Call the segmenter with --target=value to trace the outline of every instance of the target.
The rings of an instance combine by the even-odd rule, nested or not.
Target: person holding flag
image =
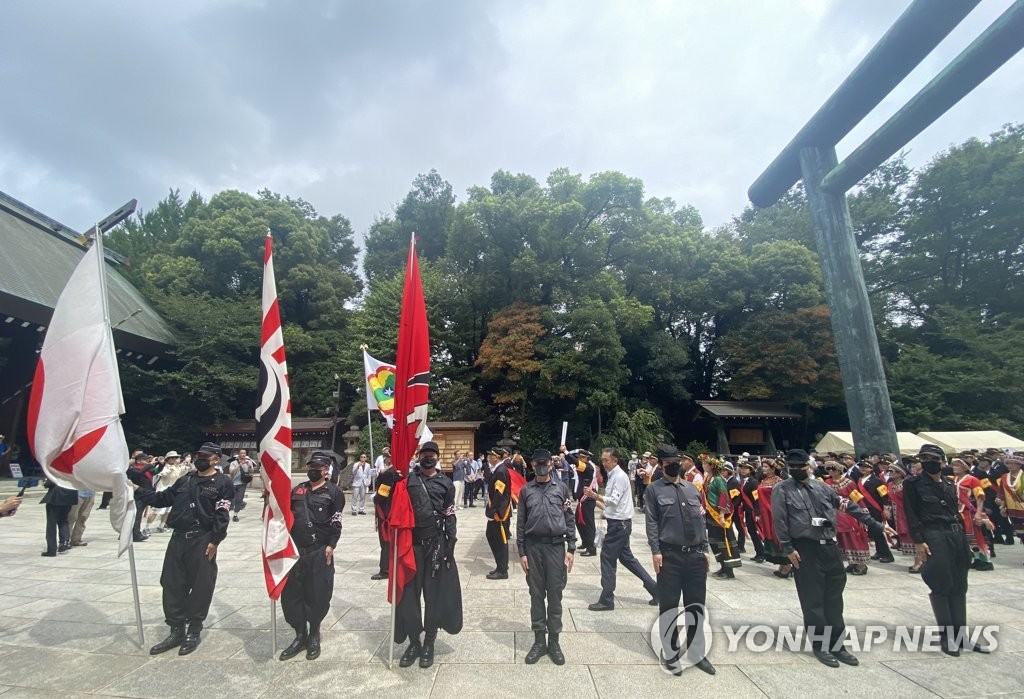
[[[174,531],[166,550],[160,581],[163,588],[163,608],[165,620],[171,631],[167,638],[149,649],[152,656],[178,647],[181,656],[192,653],[200,645],[200,634],[211,604],[218,572],[216,557],[218,546],[226,538],[235,487],[230,478],[215,469],[221,450],[219,445],[208,442],[199,447],[195,459],[196,471],[178,480],[169,488],[159,492],[133,484],[139,506],[171,507],[167,525]]]
[[[295,629],[297,638],[279,655],[282,661],[289,659],[305,649],[307,660],[317,659],[321,653],[320,625],[329,610],[334,586],[334,552],[341,535],[345,498],[340,488],[325,478],[332,463],[328,455],[313,453],[307,461],[307,481],[292,489],[291,510],[293,515],[292,538],[298,547],[300,558],[291,570],[281,596],[282,609],[287,623]]]
[[[488,453],[487,464],[484,468],[484,481],[487,487],[485,514],[487,518],[486,538],[495,560],[496,567],[486,575],[488,580],[508,579],[508,561],[509,557],[508,546],[512,505],[512,481],[509,467],[508,450],[497,445]]]

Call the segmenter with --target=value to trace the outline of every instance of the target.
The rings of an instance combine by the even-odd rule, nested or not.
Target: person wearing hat
[[[140,450],[133,455],[131,463],[126,472],[128,480],[133,484],[142,488],[151,489],[154,474],[150,466],[153,457]],[[141,525],[145,512],[145,505],[139,502],[136,495],[136,513],[132,531],[133,542],[142,542],[148,539],[148,534],[142,531]]]
[[[719,579],[735,579],[734,568],[742,565],[738,556],[738,546],[732,531],[732,524],[734,511],[732,498],[727,479],[732,476],[732,463],[709,457],[705,462],[709,472],[703,491],[705,501],[706,519],[709,543],[716,559],[720,564],[720,569],[712,576]]]
[[[905,466],[898,461],[890,463],[888,467],[890,500],[892,508],[892,523],[898,538],[898,548],[902,554],[916,557],[914,564],[907,569],[910,574],[918,574],[920,570],[917,558],[916,547],[912,539],[906,517],[906,507],[904,499],[904,484],[908,474]]]
[[[180,454],[176,451],[172,450],[167,452],[164,458],[164,466],[154,478],[154,484],[156,492],[162,492],[170,487],[188,472],[189,468],[180,464]],[[143,533],[148,536],[151,532],[162,533],[166,532],[166,525],[170,512],[170,507],[155,508],[150,507],[146,528]],[[151,528],[158,516],[161,522],[155,529]],[[74,545],[74,535],[71,541]]]
[[[845,647],[845,623],[843,617],[843,593],[847,579],[842,555],[837,545],[837,513],[842,509],[867,527],[870,534],[896,533],[884,526],[853,501],[844,502],[834,490],[820,481],[810,478],[809,456],[802,449],[792,449],[785,456],[791,477],[772,488],[772,517],[777,538],[794,569],[796,585],[808,641],[812,644],[813,654],[820,662],[830,667],[837,667],[842,663],[853,666],[860,663]]]
[[[1004,544],[1007,538],[1012,546],[1012,529],[1005,517],[1003,517],[996,502],[999,478],[992,470],[992,457],[987,453],[979,455],[976,460],[976,464],[971,474],[976,477],[984,491],[984,510],[993,527],[985,529],[986,537],[994,558],[995,556],[995,544]]]
[[[868,562],[870,558],[869,537],[865,528],[856,518],[846,512],[844,507],[840,507],[837,513],[836,524],[837,545],[844,559],[848,564],[844,570],[851,575],[862,576],[868,574]],[[846,477],[843,466],[837,462],[829,461],[824,464],[826,478],[822,481],[835,491],[843,502],[848,501],[856,488],[856,483]]]
[[[495,568],[486,575],[488,580],[508,579],[508,548],[512,505],[511,488],[511,478],[508,472],[509,466],[508,449],[497,445],[487,454],[487,464],[483,470],[486,487],[485,516],[487,517],[486,538],[495,561]]]
[[[450,634],[460,633],[463,624],[461,588],[453,553],[457,538],[454,483],[440,469],[440,452],[436,442],[428,441],[420,446],[416,469],[409,472],[407,479],[409,502],[414,520],[412,543],[416,572],[406,584],[396,610],[395,640],[400,643],[408,636],[409,644],[400,661],[400,667],[410,667],[418,658],[420,668],[428,668],[433,664],[435,640],[440,627]]]
[[[754,471],[754,464],[747,459],[741,458],[737,466],[740,493],[738,509],[740,525],[746,532],[754,546],[755,555],[750,559],[756,563],[765,563],[764,544],[757,529],[757,521],[759,516],[758,487],[758,481]]]
[[[171,507],[168,523],[173,533],[167,545],[160,582],[163,588],[163,608],[165,621],[171,630],[169,637],[149,649],[152,656],[178,647],[180,656],[194,651],[200,643],[200,634],[212,600],[217,577],[216,550],[227,534],[234,489],[230,477],[216,471],[221,449],[219,445],[208,442],[200,446],[195,459],[196,472],[179,479],[168,489],[157,492],[133,482],[137,503],[157,507]]]
[[[1017,453],[1005,457],[1005,464],[1007,471],[999,477],[996,492],[996,503],[1002,516],[1008,521],[1011,534],[1006,537],[1006,544],[1013,544],[1013,536],[1017,536],[1024,544],[1024,478],[1022,478],[1022,465],[1024,465],[1024,457]]]
[[[757,522],[758,531],[764,545],[764,559],[780,567],[773,572],[774,576],[784,579],[789,579],[793,576],[792,566],[788,557],[783,551],[774,527],[772,498],[774,489],[782,482],[783,463],[775,459],[765,458],[762,463],[762,476],[757,485],[757,498],[759,509],[759,514]]]
[[[568,486],[551,476],[551,454],[545,449],[536,449],[531,458],[535,477],[520,490],[517,517],[517,548],[521,566],[525,572],[531,600],[531,627],[535,635],[535,641],[525,657],[525,664],[534,664],[546,653],[557,666],[566,662],[558,640],[562,629],[562,596],[567,580],[567,575],[572,569],[576,547],[576,535]]]
[[[966,461],[958,457],[952,460],[953,480],[957,487],[962,522],[974,557],[971,568],[981,571],[992,571],[994,567],[990,559],[991,552],[985,533],[991,529],[991,524],[985,513],[985,494],[979,480],[970,473],[970,467]]]
[[[290,571],[280,599],[285,620],[296,632],[295,640],[279,654],[282,661],[292,658],[305,649],[308,660],[319,658],[321,650],[320,625],[329,610],[334,586],[334,551],[341,536],[345,497],[340,488],[327,479],[332,466],[331,459],[326,455],[313,453],[307,460],[307,480],[291,490],[291,510],[294,518],[290,533],[299,553],[299,558]]]
[[[861,461],[858,466],[859,474],[856,486],[856,490],[851,493],[851,499],[855,500],[860,506],[867,509],[875,520],[883,524],[887,521],[891,512],[890,501],[886,484],[874,474],[874,465],[869,461]],[[894,559],[884,535],[876,531],[873,537],[875,552],[870,559],[885,563],[893,563]]]
[[[391,531],[389,527],[389,520],[395,486],[405,477],[399,470],[392,467],[389,455],[385,458],[384,467],[377,475],[374,482],[376,487],[373,497],[373,501],[375,513],[375,527],[377,531],[380,550],[377,573],[371,575],[371,580],[383,580],[389,578],[389,569],[391,562],[390,543]]]
[[[960,515],[957,487],[942,475],[945,455],[941,448],[932,444],[923,444],[919,452],[923,473],[919,476],[911,476],[904,482],[904,498],[909,529],[919,554],[924,560],[920,571],[922,579],[929,588],[931,605],[938,625],[942,651],[948,655],[959,656],[962,648],[982,653],[990,652],[987,646],[973,643],[965,637],[967,621],[966,596],[972,557]]]
[[[644,492],[651,479],[653,471],[653,467],[649,467],[652,457],[652,453],[648,451],[643,453],[637,464],[634,481],[635,481],[636,501],[637,506],[642,510],[644,501]]]
[[[597,555],[596,546],[596,525],[595,514],[596,502],[594,498],[586,496],[586,490],[596,488],[597,484],[595,466],[589,461],[593,456],[590,452],[584,449],[577,449],[567,453],[566,458],[575,470],[577,475],[574,497],[577,502],[575,519],[581,542],[582,551],[580,555],[586,557]]]
[[[707,531],[704,519],[701,494],[694,485],[681,477],[681,466],[678,449],[671,445],[663,444],[658,446],[656,453],[663,471],[663,477],[651,482],[645,493],[645,514],[647,538],[652,554],[659,610],[658,622],[662,648],[655,649],[670,672],[677,676],[683,674],[682,660],[684,653],[689,663],[709,674],[715,674],[716,670],[707,658],[707,645],[703,630],[705,610],[707,577],[709,568]],[[677,621],[680,596],[684,605],[685,645],[681,643]]]

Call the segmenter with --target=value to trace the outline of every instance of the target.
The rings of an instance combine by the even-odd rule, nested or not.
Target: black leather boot
[[[437,630],[431,631],[426,631],[419,661],[420,668],[428,668],[433,665],[434,655],[434,643],[436,639]]]
[[[184,625],[171,627],[170,635],[159,643],[151,647],[150,651],[150,655],[158,655],[181,645],[185,637],[185,629]]]
[[[524,662],[527,664],[536,664],[543,655],[547,654],[548,650],[544,631],[535,631],[535,641],[526,656]]]
[[[296,656],[302,651],[306,649],[308,640],[307,634],[305,628],[300,629],[296,629],[296,637],[291,644],[280,653],[279,658],[282,662]]]
[[[309,632],[306,656],[306,660],[313,660],[319,657],[321,652],[320,640],[320,627],[319,623],[315,624],[315,625],[311,623]]]
[[[548,639],[547,648],[547,652],[553,663],[557,665],[565,665],[565,658],[559,644],[559,634],[555,633],[550,633]]]
[[[197,649],[201,642],[200,633],[202,629],[202,624],[191,623],[188,627],[185,637],[179,648],[179,656],[188,655]]]
[[[416,637],[410,637],[410,643],[400,660],[399,666],[404,668],[413,665],[420,656],[422,649],[418,636]]]

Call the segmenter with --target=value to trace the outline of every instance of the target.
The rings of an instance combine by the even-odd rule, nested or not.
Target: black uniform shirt
[[[802,482],[789,478],[777,484],[772,490],[771,504],[773,521],[777,538],[785,554],[794,551],[793,540],[799,539],[814,540],[832,540],[836,538],[837,511],[841,504],[841,499],[834,489],[817,480],[808,479]],[[871,535],[883,532],[884,528],[869,512],[851,500],[847,503],[846,512],[865,525]],[[814,525],[812,518],[823,518],[826,524]]]
[[[373,500],[378,518],[386,520],[390,513],[393,492],[395,486],[404,476],[393,467],[391,467],[379,474],[376,479],[376,489],[373,496]]]
[[[171,511],[168,517],[168,526],[177,531],[205,530],[211,532],[212,543],[219,544],[226,536],[234,490],[232,479],[218,471],[208,476],[201,476],[197,473],[190,473],[179,479],[167,489],[157,492],[141,487],[136,492],[136,498],[139,504],[158,508],[171,506]]]
[[[520,492],[517,516],[517,546],[520,558],[526,554],[525,545],[527,537],[561,538],[568,543],[568,550],[574,553],[576,545],[575,526],[571,506],[568,487],[559,480],[553,478],[546,482],[538,482],[536,479],[524,485]]]
[[[454,486],[451,480],[438,469],[433,476],[426,477],[418,470],[411,471],[408,477],[408,490],[415,520],[413,535],[414,542],[434,538],[441,533],[439,526],[443,527],[445,536],[449,541],[450,547],[454,546],[456,534],[456,523],[454,497]]]
[[[508,460],[504,460],[492,467],[488,464],[484,466],[484,476],[487,487],[487,500],[485,510],[485,514],[488,518],[506,521],[511,517],[511,481],[508,472]]]
[[[309,480],[293,488],[291,495],[291,507],[294,518],[291,532],[297,546],[304,548],[324,546],[336,547],[342,530],[342,517],[345,506],[345,497],[340,488],[330,481],[326,481],[322,486],[314,489]]]
[[[588,461],[581,470],[579,466],[583,464],[581,460],[578,460],[574,467],[577,472],[577,482],[574,497],[578,502],[584,498],[584,487],[590,487],[596,490],[595,469],[593,464]]]
[[[930,527],[947,527],[953,524],[961,524],[958,494],[956,485],[944,478],[936,481],[926,474],[908,477],[904,483],[903,495],[907,521],[913,541],[917,543],[924,543],[924,531]]]
[[[645,491],[644,504],[648,542],[653,554],[660,554],[662,545],[681,547],[707,546],[707,532],[700,492],[693,484],[681,478],[676,484],[664,478],[652,482]]]

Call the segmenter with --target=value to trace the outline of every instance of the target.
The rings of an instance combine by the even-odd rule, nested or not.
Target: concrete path
[[[615,611],[594,614],[585,608],[600,594],[599,568],[595,558],[578,558],[565,594],[564,667],[553,666],[547,658],[532,667],[522,663],[531,642],[528,593],[522,573],[514,571],[508,581],[489,581],[483,576],[494,566],[484,536],[483,509],[460,510],[457,554],[464,588],[465,628],[460,635],[438,637],[435,667],[387,670],[389,612],[382,583],[369,580],[379,555],[372,514],[354,517],[347,513],[337,559],[336,590],[323,637],[323,656],[312,663],[301,657],[283,663],[271,657],[270,612],[259,556],[259,500],[253,496],[219,552],[220,574],[208,624],[199,651],[183,659],[171,653],[152,659],[137,643],[128,560],[115,558],[115,540],[104,511],[94,511],[84,538],[90,543],[53,559],[43,557],[44,512],[38,487],[14,518],[0,518],[0,697],[120,696],[125,697],[265,696],[422,697],[646,697],[683,692],[730,697],[987,696],[1024,696],[1024,546],[999,546],[995,572],[971,573],[969,612],[972,624],[1000,624],[998,652],[988,656],[969,654],[959,658],[892,648],[895,625],[928,625],[932,619],[925,584],[905,572],[909,561],[873,566],[866,577],[850,577],[845,597],[847,624],[859,630],[870,624],[892,631],[888,641],[860,653],[861,667],[829,669],[805,653],[782,650],[755,652],[742,643],[730,652],[726,628],[744,625],[798,625],[801,619],[794,583],[771,576],[774,567],[745,561],[734,581],[709,580],[708,604],[714,636],[710,658],[719,671],[713,678],[691,667],[678,679],[659,669],[648,635],[656,616],[639,581],[620,570]],[[159,576],[168,533],[135,545],[147,647],[164,637]],[[636,516],[632,550],[650,570],[642,516]],[[279,616],[278,649],[291,641],[290,630]],[[0,482],[0,498],[13,493],[13,482]]]

